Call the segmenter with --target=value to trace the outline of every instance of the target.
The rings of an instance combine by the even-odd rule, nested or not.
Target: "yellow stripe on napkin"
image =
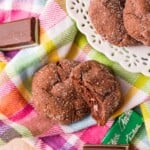
[[[49,61],[54,62],[60,61],[59,60],[60,58],[58,54],[58,52],[55,48],[55,50],[52,50],[48,56]]]
[[[150,101],[149,101],[147,102],[146,102],[140,105],[140,106],[143,116],[146,128],[149,140],[150,140]]]
[[[126,107],[125,109],[125,105],[130,101],[131,101],[131,99],[135,96],[138,91],[139,90],[135,87],[132,87],[128,89],[128,91],[123,97],[124,105],[123,103],[122,107],[119,107],[121,108],[117,110],[112,116],[112,118],[114,118],[118,116],[125,111]]]
[[[141,74],[140,74],[135,83],[134,82],[134,86],[146,92],[147,93],[149,93],[150,91],[150,85],[149,87],[150,81],[150,77],[145,76]]]
[[[45,33],[44,32],[41,36],[41,40],[40,38],[41,42],[41,44],[42,44],[46,52],[48,53],[52,50],[55,50],[56,48],[56,46],[52,40],[50,40],[50,37]]]
[[[6,64],[4,62],[0,62],[0,72],[3,70]]]

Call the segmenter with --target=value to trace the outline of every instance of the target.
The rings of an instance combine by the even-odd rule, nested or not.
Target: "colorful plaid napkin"
[[[75,24],[68,15],[65,8],[65,0],[0,0],[0,23],[16,20],[33,16],[39,18],[40,22],[40,45],[38,46],[21,50],[17,50],[12,52],[0,52],[0,144],[3,145],[16,138],[23,138],[33,149],[44,150],[71,150],[82,149],[83,144],[86,143],[96,144],[101,143],[104,136],[112,125],[113,121],[113,118],[126,111],[140,105],[145,122],[146,129],[143,127],[133,141],[134,147],[140,150],[144,144],[145,149],[150,146],[147,136],[149,132],[150,122],[150,102],[149,98],[150,88],[149,84],[150,80],[150,77],[143,76],[142,74],[134,74],[126,71],[118,64],[110,60],[103,55],[92,48],[88,43],[84,35],[79,32]],[[116,112],[104,127],[97,126],[95,121],[89,116],[78,122],[67,126],[58,125],[50,126],[49,121],[43,118],[40,118],[32,105],[32,88],[31,90],[32,77],[36,70],[48,62],[51,62],[59,60],[64,58],[73,59],[81,61],[92,59],[96,60],[104,64],[113,69],[114,72],[117,76],[120,82],[123,93],[124,104],[122,108]]]

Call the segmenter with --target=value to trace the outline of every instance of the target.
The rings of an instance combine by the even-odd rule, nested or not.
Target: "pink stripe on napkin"
[[[16,88],[14,84],[14,82],[13,84],[11,80],[10,79],[7,83],[1,86],[0,87],[0,98],[6,95],[12,90],[15,88]]]
[[[85,143],[90,144],[100,144],[103,138],[107,132],[110,127],[112,126],[113,122],[114,121],[108,121],[106,125],[105,126],[101,126],[95,125],[91,127],[90,127],[84,131],[81,137],[80,137]]]
[[[22,19],[30,17],[38,17],[38,14],[34,13],[31,14],[30,12],[19,10],[12,10],[10,15],[11,21]]]
[[[63,19],[67,16],[66,15],[64,11],[60,7],[57,3],[53,1],[53,2],[48,3],[45,9],[40,17],[40,22],[42,27],[46,30],[47,30],[52,27],[56,25],[58,23]],[[57,17],[56,15],[57,13]]]
[[[28,118],[27,114],[28,115],[33,111],[33,107],[29,104],[27,104],[22,110],[18,112],[10,118],[8,118],[12,121],[14,121],[19,122],[17,121],[21,120],[27,116]]]

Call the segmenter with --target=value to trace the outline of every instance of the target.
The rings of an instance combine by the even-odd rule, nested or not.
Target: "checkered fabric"
[[[118,64],[110,60],[102,54],[93,49],[88,43],[85,36],[79,32],[74,22],[67,14],[65,6],[65,0],[0,0],[0,23],[12,21],[33,16],[39,18],[40,22],[40,45],[35,47],[18,50],[11,52],[0,52],[0,144],[3,145],[15,138],[19,137],[26,138],[26,141],[32,145],[36,150],[78,150],[82,149],[83,144],[86,143],[96,144],[101,143],[104,136],[112,125],[114,118],[124,112],[137,106],[141,109],[145,124],[133,141],[133,143],[136,149],[149,148],[150,144],[148,140],[148,135],[150,139],[150,101],[149,97],[150,91],[150,77],[147,77],[141,74],[130,73],[125,70]],[[124,105],[113,115],[111,120],[109,120],[105,126],[101,127],[97,126],[95,120],[90,116],[78,122],[67,126],[57,125],[50,127],[48,121],[38,116],[32,105],[32,95],[31,86],[33,74],[42,66],[48,62],[53,62],[64,58],[72,59],[82,61],[92,59],[96,60],[106,65],[112,69],[120,81],[123,93]]]

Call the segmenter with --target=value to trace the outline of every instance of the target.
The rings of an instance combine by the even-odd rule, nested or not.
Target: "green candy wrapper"
[[[135,135],[138,131],[142,125],[143,124],[143,120],[141,116],[134,111],[132,110],[130,110],[124,113],[120,116],[118,118],[110,129],[105,136],[102,142],[102,144],[129,144],[131,142]]]

